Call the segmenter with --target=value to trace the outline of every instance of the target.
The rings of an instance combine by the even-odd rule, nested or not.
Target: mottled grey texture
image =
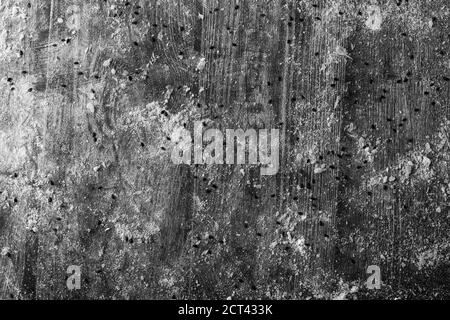
[[[204,0],[83,1],[79,0],[1,0],[0,11],[0,299],[78,299],[265,298],[274,299],[449,298],[450,272],[449,212],[450,174],[450,3],[446,0],[331,0]],[[261,176],[259,166],[178,166],[170,163],[171,133],[181,127],[191,128],[196,119],[211,128],[279,128],[281,133],[280,170],[276,176]],[[367,266],[379,265],[383,283],[381,290],[368,290],[365,286]],[[69,291],[66,284],[68,266],[81,266],[81,289]]]

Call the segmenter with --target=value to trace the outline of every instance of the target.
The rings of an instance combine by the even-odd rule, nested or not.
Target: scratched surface
[[[232,298],[301,299],[450,298],[450,202],[450,81],[450,1],[403,0],[142,0],[138,1],[0,0],[0,299],[219,299]],[[171,133],[181,126],[189,128],[200,119],[208,128],[280,129],[280,170],[275,176],[261,176],[258,165],[173,165],[170,159]],[[382,284],[380,290],[366,288],[367,266],[380,266]],[[81,288],[69,291],[66,283],[68,266],[81,267]]]

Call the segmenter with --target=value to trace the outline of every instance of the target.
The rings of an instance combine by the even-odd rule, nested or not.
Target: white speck
[[[367,10],[368,14],[368,17],[365,23],[366,27],[374,31],[380,30],[381,28],[382,20],[382,16],[380,7],[377,5],[370,5]]]
[[[93,103],[89,102],[88,104],[87,102],[86,108],[90,113],[94,113],[95,110],[94,107]]]
[[[109,67],[112,59],[108,59],[103,62],[103,67]]]
[[[204,69],[206,64],[206,60],[205,58],[201,58],[197,65],[196,69],[200,72],[204,70],[202,69]]]
[[[319,174],[325,172],[327,169],[325,164],[323,164],[319,166],[314,169],[314,173],[317,174]]]
[[[344,56],[352,60],[354,60],[348,55],[348,51],[343,47],[339,45],[338,44],[335,50],[335,53],[333,53],[339,56]]]
[[[337,296],[332,299],[334,300],[346,300],[346,297],[347,293],[345,292],[340,293],[338,296]]]

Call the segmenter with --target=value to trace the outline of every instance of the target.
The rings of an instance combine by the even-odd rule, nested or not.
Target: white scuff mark
[[[163,40],[163,33],[164,32],[160,31],[157,36],[158,40],[161,41]]]
[[[321,164],[323,165],[316,166],[314,170],[314,174],[320,174],[326,171],[327,169],[325,164]]]
[[[337,296],[332,299],[334,300],[348,300],[346,299],[347,293],[348,292],[343,292],[341,293]]]
[[[81,19],[81,10],[79,6],[77,5],[70,5],[66,10],[66,24],[67,28],[71,30],[72,32],[77,31],[80,29]]]
[[[94,113],[95,111],[94,104],[92,102],[88,102],[86,106],[87,111],[91,113]]]
[[[165,101],[165,103],[169,103],[167,102],[169,101],[172,94],[174,90],[174,89],[171,85],[167,85],[169,86],[166,86],[166,91],[164,95]]]
[[[425,169],[427,170],[429,169],[431,164],[431,160],[428,158],[424,156],[422,158],[422,164],[423,164]]]
[[[105,68],[110,66],[112,59],[111,58],[106,60],[103,62],[103,67],[105,67]]]
[[[365,23],[366,27],[372,30],[373,31],[377,31],[381,29],[382,20],[382,16],[381,9],[378,5],[374,4],[370,5],[369,5],[367,9],[368,17]]]
[[[339,45],[337,45],[334,54],[338,56],[343,56],[352,60],[353,60],[349,55],[347,50],[343,47]]]
[[[305,239],[302,237],[298,239],[292,245],[294,250],[302,255],[304,255],[306,254],[306,250]]]
[[[200,72],[203,71],[204,67],[205,69],[206,64],[206,60],[203,56],[199,61],[197,65],[196,70]]]

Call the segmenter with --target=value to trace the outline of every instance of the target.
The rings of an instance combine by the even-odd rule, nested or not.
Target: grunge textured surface
[[[446,0],[423,1],[417,0],[132,0],[0,0],[0,299],[372,299],[450,299],[450,45],[450,2]],[[260,176],[260,167],[249,165],[173,165],[170,159],[171,135],[175,128],[190,127],[197,120],[212,128],[280,128],[280,170],[275,176]],[[380,290],[366,288],[367,266],[380,266],[382,283]],[[81,266],[81,287],[77,290],[67,290],[68,266]]]

